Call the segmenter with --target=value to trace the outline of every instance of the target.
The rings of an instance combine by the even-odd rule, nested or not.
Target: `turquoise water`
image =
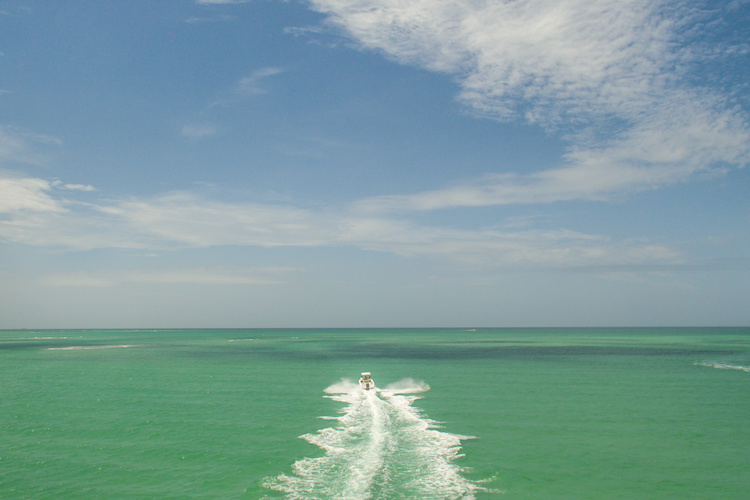
[[[750,329],[743,328],[664,329],[186,330],[63,330],[0,331],[0,498],[332,498],[511,499],[750,498]],[[379,391],[361,392],[354,386],[360,371],[371,371]]]

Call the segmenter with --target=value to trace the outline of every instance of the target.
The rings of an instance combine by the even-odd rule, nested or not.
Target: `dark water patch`
[[[457,359],[518,358],[530,358],[594,356],[678,356],[716,354],[728,352],[719,350],[698,350],[678,348],[615,347],[595,346],[540,346],[536,345],[526,346],[517,345],[513,346],[490,346],[479,348],[467,346],[394,346],[371,345],[352,348],[339,348],[338,352],[343,355],[401,359]]]
[[[60,347],[64,347],[68,345],[75,345],[73,344],[66,344],[61,342],[49,341],[30,341],[26,340],[20,341],[14,341],[0,341],[0,350],[40,350]]]
[[[27,342],[15,342],[11,341],[9,342],[0,342],[0,350],[16,350],[27,349],[31,348],[31,343]]]
[[[218,346],[206,347],[198,349],[185,349],[175,353],[180,356],[189,356],[199,358],[235,358],[239,359],[257,357],[290,360],[330,360],[364,358],[425,360],[429,359],[444,360],[496,359],[546,358],[600,356],[700,356],[731,355],[737,352],[732,350],[671,348],[667,347],[585,346],[578,345],[560,346],[536,345],[485,345],[479,346],[462,344],[448,345],[398,344],[360,343],[323,345],[318,349],[283,343],[269,343],[265,345],[246,345],[230,348]]]
[[[537,344],[540,342],[529,340],[504,340],[492,339],[472,340],[468,340],[463,339],[459,340],[449,341],[444,341],[440,343],[447,344]]]

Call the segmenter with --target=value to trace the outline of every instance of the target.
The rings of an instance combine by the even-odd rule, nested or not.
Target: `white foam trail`
[[[750,373],[750,366],[737,365],[733,364],[724,363],[716,362],[700,362],[695,365],[709,367],[719,369],[737,370]]]
[[[485,490],[462,476],[460,467],[453,462],[460,456],[461,441],[471,438],[436,430],[435,422],[423,416],[412,403],[420,397],[402,393],[424,392],[430,388],[426,384],[407,379],[382,390],[365,391],[348,379],[327,388],[328,398],[348,404],[339,417],[323,417],[338,421],[337,425],[301,437],[325,451],[325,455],[318,458],[304,458],[293,464],[293,474],[268,479],[264,484],[266,488],[285,493],[287,499],[323,500],[336,499],[354,500],[406,498],[473,499],[475,492]]]
[[[324,392],[328,394],[348,394],[356,392],[359,389],[359,385],[353,382],[352,380],[344,378],[340,382],[333,384],[325,389]]]
[[[46,350],[89,350],[108,349],[125,348],[142,347],[142,345],[105,345],[101,346],[73,346],[57,348],[49,348]]]
[[[424,382],[415,380],[411,378],[406,378],[390,384],[385,387],[385,391],[387,391],[391,394],[413,394],[425,392],[430,389],[429,385]]]

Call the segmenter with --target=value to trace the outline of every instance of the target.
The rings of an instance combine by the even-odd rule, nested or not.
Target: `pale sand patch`
[[[104,349],[121,348],[142,347],[142,345],[106,345],[104,346],[74,346],[58,348],[49,348],[46,350],[77,350],[98,349]]]

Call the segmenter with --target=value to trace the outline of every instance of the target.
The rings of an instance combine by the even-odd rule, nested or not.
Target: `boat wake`
[[[268,489],[284,493],[288,499],[345,499],[349,500],[410,498],[473,499],[476,492],[486,490],[478,484],[463,477],[461,468],[453,462],[460,456],[461,442],[469,437],[440,431],[436,422],[424,416],[412,404],[420,397],[415,395],[430,389],[428,385],[408,379],[382,389],[366,391],[353,382],[345,380],[326,388],[327,397],[346,404],[339,417],[320,417],[337,422],[334,426],[300,437],[326,451],[323,457],[304,458],[293,464],[291,476],[283,474],[267,480],[263,485]]]

